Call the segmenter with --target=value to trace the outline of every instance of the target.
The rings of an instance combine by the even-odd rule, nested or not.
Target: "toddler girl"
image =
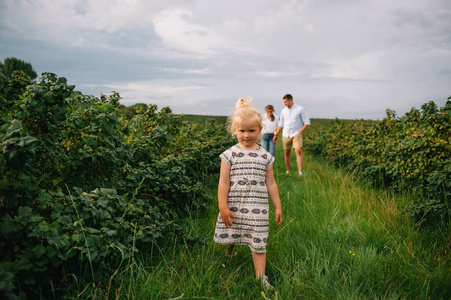
[[[266,246],[269,229],[269,216],[268,193],[275,210],[275,220],[277,225],[282,224],[282,213],[278,190],[273,173],[273,167],[274,157],[257,144],[262,128],[262,116],[258,111],[250,106],[251,98],[237,100],[235,113],[229,119],[229,131],[237,137],[238,143],[225,151],[220,156],[221,160],[220,177],[218,187],[218,202],[220,212],[217,219],[214,238],[215,242],[228,245],[226,255],[232,255],[234,245],[248,245],[251,249],[256,278],[261,281],[265,288],[272,289],[265,274],[266,262]]]

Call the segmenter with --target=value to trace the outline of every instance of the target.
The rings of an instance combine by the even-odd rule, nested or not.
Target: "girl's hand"
[[[280,209],[275,209],[275,218],[276,224],[277,226],[281,224],[282,224],[283,220],[282,214],[282,210]]]
[[[235,218],[235,216],[228,208],[226,209],[220,210],[220,214],[223,222],[225,225],[226,226],[231,227],[233,225],[232,220],[232,218]]]

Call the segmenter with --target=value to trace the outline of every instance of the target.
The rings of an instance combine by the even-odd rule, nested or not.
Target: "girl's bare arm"
[[[267,168],[266,180],[266,184],[267,188],[270,198],[275,210],[275,214],[276,224],[279,225],[281,224],[283,220],[282,213],[281,204],[279,196],[278,188],[274,178],[273,171],[273,167],[271,164],[271,166]]]
[[[229,209],[227,203],[227,198],[230,187],[230,166],[223,160],[221,160],[220,175],[218,186],[218,204],[221,216],[223,223],[227,226],[233,226],[232,220],[235,216]]]

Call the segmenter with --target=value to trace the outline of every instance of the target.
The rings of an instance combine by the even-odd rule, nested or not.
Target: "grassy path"
[[[192,212],[183,225],[185,234],[191,237],[204,236],[205,243],[174,238],[169,244],[149,249],[152,255],[145,259],[139,259],[129,264],[121,286],[113,288],[121,298],[137,299],[373,299],[451,299],[450,229],[418,229],[402,211],[402,206],[409,200],[387,193],[363,188],[347,174],[307,155],[305,159],[305,177],[285,176],[282,153],[279,147],[276,157],[275,170],[284,213],[284,223],[276,228],[272,219],[267,254],[267,273],[277,292],[263,294],[261,288],[253,278],[252,262],[249,248],[244,246],[237,247],[238,254],[231,258],[224,257],[225,247],[214,243],[212,239],[217,211],[217,203],[212,203],[205,213]],[[209,192],[216,198],[216,186]],[[218,181],[213,177],[213,185]]]

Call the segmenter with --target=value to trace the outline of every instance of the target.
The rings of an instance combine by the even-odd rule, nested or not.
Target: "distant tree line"
[[[12,57],[7,58],[3,60],[5,61],[0,62],[0,70],[6,78],[7,81],[12,78],[13,72],[17,71],[21,71],[28,75],[31,81],[35,80],[37,78],[37,74],[30,63],[24,61],[20,59]],[[147,104],[142,103],[138,103],[127,107],[127,106],[123,105],[119,105],[117,109],[118,114],[123,115],[126,119],[130,120],[136,115],[147,110]]]
[[[11,79],[12,75],[14,71],[22,71],[30,77],[30,80],[33,80],[37,78],[37,74],[30,63],[24,61],[13,57],[5,58],[4,63],[0,62],[0,70],[7,79]]]
[[[146,111],[148,106],[147,105],[147,104],[142,103],[138,103],[130,106],[120,105],[119,106],[117,109],[117,113],[124,116],[126,119],[130,120],[136,115]]]

